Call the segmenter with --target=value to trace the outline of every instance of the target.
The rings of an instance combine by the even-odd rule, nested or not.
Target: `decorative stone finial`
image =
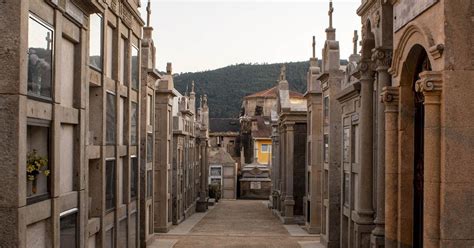
[[[328,16],[329,14],[329,28],[332,29],[333,27],[333,13],[334,11],[333,4],[332,0],[330,0],[329,7]]]
[[[280,81],[286,80],[286,65],[282,65],[280,73]]]
[[[357,54],[358,40],[359,36],[358,35],[358,31],[356,30],[354,30],[353,45],[353,54]]]
[[[167,73],[168,75],[172,75],[172,63],[168,62],[167,65],[167,69],[166,67]]]
[[[207,101],[208,103],[207,94],[204,94],[202,101],[203,106],[206,107],[207,107]]]
[[[312,50],[313,54],[312,53],[312,58],[316,58],[316,51],[315,46],[316,48],[316,43],[315,36],[313,36]]]
[[[146,11],[147,11],[147,27],[150,27],[150,23],[151,11],[152,13],[151,8],[151,2],[152,1],[148,0]]]
[[[196,81],[192,80],[191,87],[191,93],[194,93],[195,91],[195,82]]]

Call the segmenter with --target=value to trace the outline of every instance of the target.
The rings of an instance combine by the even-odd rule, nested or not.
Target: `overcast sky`
[[[216,0],[212,1],[190,0],[152,0],[152,19],[151,24],[154,28],[154,39],[157,50],[157,66],[159,70],[164,70],[167,62],[173,62],[173,72],[191,72],[215,69],[238,63],[273,63],[308,60],[311,55],[312,36],[316,35],[317,49],[317,57],[320,57],[325,38],[325,30],[329,25],[328,10],[328,0]],[[346,58],[352,53],[352,39],[354,30],[360,30],[360,19],[355,12],[361,2],[360,0],[334,0],[334,26],[336,30],[336,37],[340,44],[342,60]],[[142,17],[146,20],[146,0],[142,0]]]

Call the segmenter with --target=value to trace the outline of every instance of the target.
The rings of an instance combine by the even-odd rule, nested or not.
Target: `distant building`
[[[237,163],[223,147],[215,147],[210,149],[209,156],[209,185],[217,185],[220,190],[220,194],[222,199],[237,199]]]

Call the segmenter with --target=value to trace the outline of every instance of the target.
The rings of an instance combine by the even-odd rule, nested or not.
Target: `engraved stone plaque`
[[[438,2],[440,0],[406,0],[402,1],[398,1],[394,6],[394,30],[397,31],[426,10]]]

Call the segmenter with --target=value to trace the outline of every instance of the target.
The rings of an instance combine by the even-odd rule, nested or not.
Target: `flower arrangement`
[[[36,182],[37,176],[40,174],[44,174],[45,176],[49,176],[50,172],[51,171],[47,169],[48,164],[48,160],[45,158],[39,155],[38,154],[36,150],[31,151],[33,152],[28,153],[27,158],[27,180],[29,181]],[[33,191],[34,194],[36,190],[34,186]]]

